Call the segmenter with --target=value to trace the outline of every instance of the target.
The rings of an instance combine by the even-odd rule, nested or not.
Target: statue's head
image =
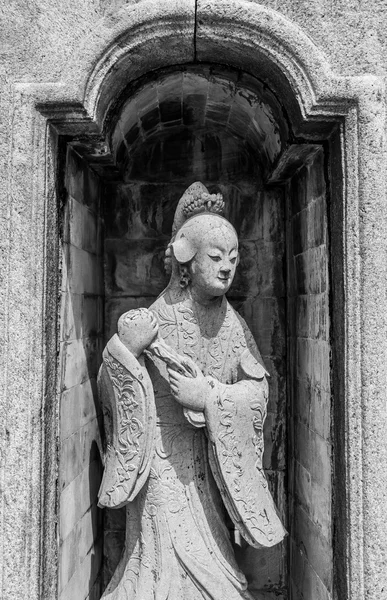
[[[238,239],[234,227],[220,215],[209,213],[200,213],[188,219],[181,227],[177,233],[175,239],[171,245],[174,256],[180,267],[181,279],[184,286],[184,281],[194,289],[197,294],[204,298],[209,298],[224,295],[231,286],[239,259],[238,252]]]

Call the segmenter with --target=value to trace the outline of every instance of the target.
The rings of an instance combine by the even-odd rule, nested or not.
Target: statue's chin
[[[192,288],[194,298],[196,296],[197,299],[209,300],[213,298],[220,297],[227,293],[231,286],[232,280],[231,282],[229,278],[227,281],[220,281],[214,285],[211,285],[204,287],[197,288],[199,287]]]

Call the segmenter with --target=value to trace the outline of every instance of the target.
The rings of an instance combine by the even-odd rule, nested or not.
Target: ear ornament
[[[191,243],[186,237],[182,236],[171,244],[174,256],[179,264],[184,264],[190,262],[194,257],[196,253],[195,249]]]

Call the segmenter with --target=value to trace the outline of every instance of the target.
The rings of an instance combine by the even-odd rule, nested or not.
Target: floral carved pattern
[[[122,365],[112,358],[106,358],[105,363],[108,369],[113,386],[116,399],[118,428],[117,429],[117,440],[114,449],[116,457],[120,466],[116,470],[118,481],[106,493],[110,496],[116,491],[117,487],[123,487],[125,491],[130,491],[125,487],[131,478],[131,473],[136,467],[132,460],[139,455],[140,449],[140,439],[144,432],[144,427],[141,422],[135,415],[138,404],[133,384],[134,380],[126,369]]]

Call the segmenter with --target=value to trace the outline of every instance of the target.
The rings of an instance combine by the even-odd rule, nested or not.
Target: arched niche
[[[203,63],[177,66],[148,73],[125,88],[109,110],[105,136],[112,156],[97,157],[93,141],[70,142],[65,182],[68,192],[68,227],[65,240],[68,286],[63,295],[64,314],[71,313],[85,331],[81,345],[71,340],[63,355],[65,388],[61,402],[68,407],[73,388],[72,353],[86,355],[88,383],[84,381],[78,395],[95,394],[95,376],[102,345],[116,332],[117,317],[133,307],[151,305],[169,282],[164,270],[164,253],[170,237],[174,211],[183,192],[192,182],[200,180],[212,191],[222,191],[226,201],[226,215],[238,230],[241,260],[229,298],[249,324],[271,375],[268,414],[265,426],[264,466],[278,508],[290,534],[290,540],[271,550],[253,550],[230,528],[239,562],[257,599],[287,597],[288,592],[308,594],[307,586],[318,586],[320,594],[332,592],[333,563],[332,558],[330,365],[327,199],[326,163],[323,144],[292,143],[294,136],[283,101],[263,82],[245,72],[220,65]],[[125,531],[125,510],[100,512],[91,504],[96,549],[103,544],[101,563],[101,591],[109,581],[123,547]],[[70,494],[82,495],[82,487],[72,492],[74,470],[67,467],[75,433],[63,439],[60,469],[62,512]],[[73,524],[64,516],[59,561],[66,564],[76,542],[74,528],[87,528],[90,524]],[[95,493],[100,476],[96,447],[90,457],[89,476]],[[94,420],[83,425],[80,437],[97,437],[98,411]],[[60,590],[64,595],[69,584],[63,577]],[[79,289],[79,276],[89,274]]]
[[[317,584],[322,594],[335,588],[345,597],[349,589],[361,589],[362,576],[349,580],[348,564],[355,573],[356,555],[350,551],[363,537],[352,516],[356,513],[357,500],[347,476],[349,462],[353,473],[360,467],[355,457],[358,440],[353,425],[346,420],[347,410],[359,416],[360,404],[354,398],[361,397],[356,378],[348,379],[345,373],[354,368],[360,347],[352,316],[360,310],[355,277],[348,297],[347,261],[349,256],[354,274],[358,267],[353,252],[358,234],[357,207],[362,197],[356,186],[356,148],[362,149],[365,189],[372,176],[367,170],[367,147],[357,136],[357,111],[374,107],[373,118],[361,124],[367,139],[378,139],[378,80],[350,80],[333,76],[320,52],[298,28],[273,11],[248,2],[230,2],[224,11],[220,1],[209,7],[198,4],[196,12],[177,6],[141,2],[135,10],[132,6],[105,22],[94,38],[85,41],[83,66],[79,71],[65,74],[64,79],[74,82],[68,95],[52,91],[40,96],[39,109],[59,136],[59,148],[63,151],[69,137],[73,140],[69,147],[65,196],[78,193],[78,203],[87,207],[78,209],[99,224],[105,188],[121,178],[106,142],[119,111],[123,93],[128,84],[157,69],[206,61],[230,66],[260,81],[284,108],[290,136],[266,174],[264,186],[280,191],[285,197],[287,254],[287,283],[288,387],[291,392],[288,455],[294,458],[289,474],[288,496],[294,508],[300,505],[305,517],[303,522],[291,512],[290,573],[307,573],[302,581],[292,580],[294,598],[303,588],[305,597],[313,597]],[[305,374],[316,363],[323,364],[322,375],[327,375],[334,390],[331,415],[327,444],[335,440],[335,452],[323,466],[326,506],[335,524],[335,533],[329,524],[327,548],[317,547],[304,525],[312,520],[314,507],[318,505],[318,494],[308,478],[318,461],[311,460],[309,472],[305,461],[312,456],[305,438],[303,450],[291,432],[299,433],[292,422],[298,393],[293,380],[300,367]],[[306,246],[319,236],[313,228],[312,204],[330,226],[329,259],[318,272],[328,274],[331,327],[333,344],[321,362],[318,348],[314,359],[294,364],[296,335],[301,320],[309,327],[310,307],[297,305],[299,296],[307,295],[293,270],[297,257],[314,248]],[[82,270],[66,254],[63,265],[81,281],[91,272],[91,285],[102,276],[102,248],[98,246],[100,229],[97,225],[95,240],[79,250],[98,258],[89,259],[96,265],[94,271],[85,263]],[[94,373],[102,343],[101,308],[104,287],[98,287],[96,313],[98,346],[91,351]],[[60,592],[64,600],[75,574],[82,578],[81,559],[73,561],[68,580]],[[100,538],[101,527],[97,514],[92,514],[91,540]],[[321,390],[331,398],[331,390],[316,385],[315,407]],[[333,357],[333,369],[326,369],[330,349]],[[310,427],[306,427],[318,442],[322,436]],[[94,323],[89,322],[77,328],[95,330]],[[97,490],[89,485],[91,507]],[[353,237],[343,227],[350,219]],[[68,486],[64,486],[71,501],[77,501]],[[100,547],[95,546],[95,562],[99,564]],[[98,461],[96,449],[92,445],[90,454]],[[317,210],[316,197],[325,199]],[[54,542],[47,531],[47,547]],[[67,505],[59,496],[60,511]],[[63,349],[68,347],[67,340],[62,338]],[[332,480],[337,494],[332,498]],[[59,461],[59,470],[63,465],[63,452]],[[306,222],[299,214],[305,209]],[[297,463],[304,467],[296,474]],[[349,523],[353,535],[347,537]],[[69,236],[64,242],[73,245]],[[92,593],[99,594],[97,585]]]

